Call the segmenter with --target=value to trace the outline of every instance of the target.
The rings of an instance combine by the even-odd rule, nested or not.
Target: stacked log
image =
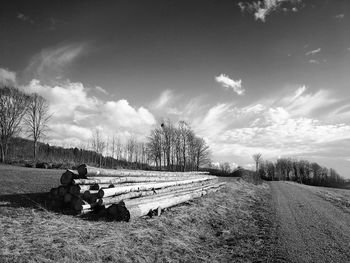
[[[218,183],[217,177],[208,175],[206,172],[166,172],[134,170],[116,170],[91,167],[84,164],[78,167],[77,170],[68,170],[63,173],[60,180],[61,185],[56,188],[51,189],[50,194],[53,208],[62,210],[70,213],[82,215],[99,211],[106,211],[113,219],[128,221],[133,218],[156,214],[160,215],[162,210],[202,196],[208,193],[217,191],[224,183]]]

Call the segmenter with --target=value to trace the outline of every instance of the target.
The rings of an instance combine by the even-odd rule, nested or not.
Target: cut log
[[[217,189],[208,190],[210,189],[207,190],[191,192],[187,192],[187,193],[182,195],[174,196],[171,198],[162,198],[154,200],[149,202],[145,202],[131,206],[128,207],[128,205],[126,202],[123,207],[129,212],[130,216],[129,218],[125,217],[126,221],[130,221],[130,218],[135,218],[140,217],[146,215],[151,211],[155,210],[159,207],[163,208],[162,209],[171,207],[185,202],[202,196],[212,191],[216,191]],[[123,211],[122,214],[127,214],[127,213]]]
[[[90,188],[90,190],[98,190],[104,188],[113,188],[114,186],[114,184],[98,184],[97,183],[93,184]]]
[[[177,190],[169,192],[164,192],[154,195],[126,200],[124,200],[124,202],[127,207],[144,203],[151,202],[162,199],[170,199],[177,196],[199,191],[206,191],[210,190],[217,189],[226,184],[224,183],[213,183],[215,184],[210,184],[202,186],[192,188],[184,189]]]
[[[77,184],[90,185],[103,183],[104,184],[112,184],[133,183],[154,182],[170,182],[188,180],[190,179],[195,180],[207,180],[216,177],[203,176],[201,177],[188,177],[184,178],[176,177],[101,177],[99,178],[97,177],[93,179],[77,179],[73,180],[72,184]]]
[[[132,192],[143,191],[145,190],[158,189],[166,187],[181,185],[190,184],[192,183],[205,181],[211,179],[205,178],[200,178],[196,179],[192,179],[179,181],[169,182],[163,182],[153,183],[141,184],[125,186],[120,186],[112,188],[104,189],[99,190],[98,196],[101,198],[104,197],[113,196],[125,193]]]
[[[58,196],[58,188],[53,188],[50,190],[50,194],[51,198],[54,198]]]
[[[90,190],[90,185],[71,185],[70,184],[68,192],[72,194],[72,195],[76,195],[83,194],[85,191]]]
[[[121,221],[128,221],[132,218],[134,218],[152,214],[152,211],[158,209],[158,207],[165,209],[185,202],[202,196],[212,191],[216,191],[225,183],[215,184],[215,187],[197,190],[198,191],[186,191],[172,195],[167,195],[156,197],[151,199],[147,198],[140,198],[122,201],[117,204],[113,204],[108,207],[108,211],[116,220]]]
[[[90,213],[94,211],[93,209],[83,209],[85,210],[80,210],[80,214],[79,212],[78,216],[84,215]]]
[[[92,209],[97,206],[97,203],[88,204],[88,203],[84,201],[83,203],[76,203],[74,209],[77,211],[81,211],[89,209]]]
[[[88,203],[83,200],[82,199],[81,197],[77,196],[73,196],[70,203],[70,207],[74,210],[78,211],[80,210],[75,208],[78,207],[79,207],[85,204],[86,204]]]
[[[63,185],[67,185],[71,183],[73,179],[86,178],[86,177],[79,175],[77,171],[71,170],[66,170],[62,175],[60,179],[61,184]]]
[[[107,209],[108,214],[110,214],[115,220],[120,221],[129,221],[130,217],[130,213],[129,213],[128,209],[126,209],[122,201],[121,203],[117,204],[110,205]]]
[[[85,164],[82,164],[77,168],[79,175],[88,177],[109,176],[122,177],[129,176],[127,177],[138,176],[182,176],[201,175],[208,174],[208,172],[167,172],[155,171],[133,170],[119,170],[107,169],[92,167]]]
[[[98,191],[96,190],[87,190],[87,192],[86,190],[82,196],[83,200],[87,201],[89,203],[95,203],[97,201],[98,195],[97,197]]]
[[[121,194],[116,196],[108,197],[101,198],[97,201],[99,205],[103,205],[119,203],[119,202],[124,200],[129,199],[140,197],[144,197],[148,196],[157,195],[165,193],[169,193],[173,191],[178,191],[188,189],[194,189],[197,187],[203,187],[207,185],[216,183],[218,181],[214,179],[215,180],[209,180],[207,181],[188,184],[182,185],[172,186],[159,189],[154,189],[143,191],[134,192],[130,192],[125,194]]]
[[[58,195],[63,197],[68,191],[68,187],[64,186],[63,187],[62,185],[58,187]]]

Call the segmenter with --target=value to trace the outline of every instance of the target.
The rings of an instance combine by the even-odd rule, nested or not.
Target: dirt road
[[[273,201],[276,211],[276,218],[277,226],[276,230],[277,240],[277,245],[275,253],[276,262],[337,262],[341,263],[346,262],[350,262],[350,214],[345,212],[331,203],[316,195],[312,190],[296,184],[283,182],[271,182],[271,186]]]

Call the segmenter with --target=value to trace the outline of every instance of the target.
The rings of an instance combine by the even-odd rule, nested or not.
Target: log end
[[[107,210],[110,215],[117,221],[124,221],[128,222],[130,219],[130,213],[126,207],[125,206],[124,202],[120,202],[120,203],[109,206]]]
[[[73,177],[73,176],[67,169],[67,171],[63,173],[60,179],[60,183],[63,185],[67,185],[72,181]]]
[[[77,170],[80,176],[86,176],[87,172],[87,165],[85,164],[81,164],[83,165],[78,166]]]

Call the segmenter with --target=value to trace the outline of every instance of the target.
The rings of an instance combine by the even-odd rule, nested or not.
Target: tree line
[[[158,170],[179,171],[189,171],[198,170],[202,166],[210,163],[210,152],[209,147],[203,138],[196,135],[188,123],[184,121],[180,121],[175,125],[169,120],[165,120],[157,127],[151,131],[145,142],[137,140],[134,136],[130,136],[123,144],[120,138],[114,136],[110,139],[104,139],[100,130],[96,129],[93,132],[91,145],[93,150],[100,154],[98,162],[99,166],[108,165],[102,155],[108,156],[118,161],[123,160],[134,164],[139,167],[144,165],[151,166]]]
[[[322,166],[315,162],[310,162],[306,160],[299,160],[288,158],[280,158],[275,161],[277,162],[267,161],[262,161],[261,154],[257,154],[252,156],[256,164],[256,168],[261,178],[266,180],[277,181],[281,180],[286,181],[293,181],[304,184],[316,186],[333,187],[342,187],[346,185],[347,181],[342,177],[332,168],[328,169],[328,168]]]
[[[48,129],[48,123],[51,117],[47,101],[37,93],[27,94],[14,87],[2,86],[0,90],[0,142],[1,162],[9,161],[15,159],[31,159],[35,161],[45,161],[57,165],[61,164],[65,167],[84,162],[96,166],[111,168],[121,167],[126,168],[155,169],[173,171],[184,171],[197,170],[202,166],[210,163],[210,153],[209,148],[204,139],[196,135],[188,123],[181,121],[174,125],[170,120],[165,120],[152,130],[145,141],[138,141],[134,135],[126,139],[116,136],[108,137],[99,129],[93,129],[90,141],[83,143],[78,147],[58,147],[38,142],[45,136]],[[18,138],[19,135],[27,135],[31,140]]]

